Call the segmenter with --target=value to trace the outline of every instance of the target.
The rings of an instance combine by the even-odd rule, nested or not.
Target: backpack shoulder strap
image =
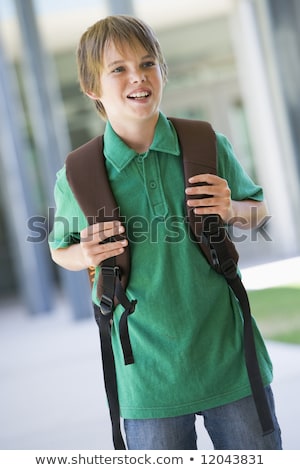
[[[119,215],[117,206],[108,181],[103,154],[103,136],[98,136],[73,151],[67,156],[66,163],[66,172],[68,181],[73,192],[83,212],[88,220],[89,224],[102,222],[106,219],[110,219],[113,215],[118,217]],[[103,188],[102,194],[99,195],[99,188]],[[105,214],[101,211],[105,205]]]
[[[204,121],[184,119],[179,118],[169,117],[176,130],[181,148],[183,153],[184,169],[186,179],[197,174],[206,173],[217,174],[216,135],[210,123]]]
[[[176,130],[183,155],[183,163],[185,183],[185,188],[193,185],[188,181],[191,176],[207,173],[217,175],[217,159],[216,136],[212,126],[207,122],[195,120],[189,120],[177,118],[169,118]],[[214,269],[226,275],[224,271],[228,257],[234,260],[236,266],[239,257],[234,245],[230,239],[226,229],[224,228],[221,220],[218,215],[206,216],[199,216],[194,213],[193,208],[186,205],[187,218],[191,232],[192,232],[200,248],[210,264]],[[217,232],[224,240],[223,246],[225,250],[224,255],[220,252],[218,258],[216,255],[215,248],[209,243],[208,236],[212,231]],[[230,272],[232,267],[230,264]]]
[[[187,215],[190,227],[199,246],[213,268],[218,272],[223,275],[239,301],[242,311],[244,322],[244,344],[245,360],[250,384],[256,407],[264,434],[270,433],[274,428],[273,421],[259,368],[253,331],[251,313],[248,296],[237,271],[238,254],[221,219],[218,215],[206,216],[197,216],[187,205]],[[185,181],[186,188],[191,185],[188,180],[190,176],[208,173],[217,174],[217,161],[216,136],[210,124],[200,121],[195,121],[170,118],[176,130],[182,150]]]
[[[71,152],[67,157],[66,162],[66,173],[69,184],[79,205],[86,217],[89,225],[114,220],[121,220],[120,208],[118,207],[110,186],[105,163],[105,158],[103,152],[103,136],[98,136],[89,141],[85,144]],[[125,290],[127,284],[130,270],[130,257],[128,246],[125,251],[115,259],[115,265],[120,268],[121,276],[121,284]],[[100,274],[97,295],[100,300],[103,293],[103,280]],[[115,304],[118,303],[118,299],[114,298]],[[122,239],[122,236],[117,237]]]

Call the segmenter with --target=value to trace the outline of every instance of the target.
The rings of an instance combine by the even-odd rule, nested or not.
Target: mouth
[[[137,92],[127,95],[127,98],[134,100],[142,100],[149,97],[152,94],[148,91],[140,91],[142,92]]]

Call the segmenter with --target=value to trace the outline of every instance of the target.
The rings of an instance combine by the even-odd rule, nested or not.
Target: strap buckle
[[[113,306],[114,304],[113,299],[112,299],[107,296],[103,294],[101,297],[99,306],[102,314],[105,316],[111,315],[111,314],[113,310]]]
[[[116,278],[120,278],[120,270],[119,266],[102,266],[101,271],[104,281],[104,285],[106,285],[105,279],[109,278],[108,281],[109,288],[104,290],[104,292],[101,297],[99,306],[102,314],[105,316],[108,316],[112,314],[114,306],[114,291],[113,287],[115,282],[114,279]]]
[[[107,276],[120,277],[120,267],[118,266],[102,266],[101,268],[101,272],[103,276]]]

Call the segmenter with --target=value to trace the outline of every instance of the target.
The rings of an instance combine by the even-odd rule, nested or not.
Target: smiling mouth
[[[146,98],[150,96],[150,93],[145,91],[146,92],[143,92],[133,93],[127,96],[130,99],[136,100],[140,100]]]

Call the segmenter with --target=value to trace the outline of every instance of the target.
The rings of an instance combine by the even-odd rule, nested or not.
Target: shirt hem
[[[134,408],[121,406],[120,412],[122,419],[143,419],[164,418],[181,416],[193,413],[199,413],[202,411],[228,404],[246,397],[252,394],[250,386],[247,386],[233,392],[223,394],[222,396],[214,397],[210,399],[201,400],[189,403],[177,405],[149,408],[145,407],[141,408],[134,407]],[[268,377],[263,379],[264,386],[270,385],[272,381],[272,377]]]

